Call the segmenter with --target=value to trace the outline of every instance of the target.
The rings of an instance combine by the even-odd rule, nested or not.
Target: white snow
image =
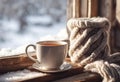
[[[18,31],[19,29],[19,22],[16,20],[2,19],[4,20],[0,20],[0,26],[3,26],[1,28],[5,31]]]
[[[25,69],[24,70],[13,72],[9,72],[5,74],[1,75],[0,76],[0,82],[17,82],[23,80],[32,78],[37,77],[39,77],[47,74],[39,72],[33,72],[29,70]]]
[[[16,24],[15,22],[11,20],[8,24],[8,22],[6,22],[5,26],[6,24],[6,28],[2,29],[4,32],[4,37],[2,37],[6,40],[4,42],[0,42],[0,57],[7,56],[15,55],[18,54],[25,53],[25,49],[28,44],[34,44],[39,41],[48,40],[64,40],[68,39],[67,33],[65,25],[65,22],[54,23],[53,25],[48,27],[44,26],[38,26],[40,27],[32,26],[26,27],[26,29],[24,33],[23,34],[16,32],[19,31],[13,28],[19,28],[17,27],[19,26],[13,24]],[[9,23],[12,25],[11,23],[13,23],[12,29],[8,28],[9,27]],[[34,49],[30,49],[30,51],[34,51]]]
[[[0,51],[0,57],[10,56],[17,55],[24,53],[25,53],[25,49],[27,45],[22,45],[24,46],[21,46],[17,48],[13,49],[7,48],[2,48]],[[29,52],[35,51],[34,50],[31,46],[29,49]]]
[[[44,25],[42,26],[46,25],[44,26],[48,25],[51,25],[53,22],[52,18],[48,15],[44,15],[38,16],[34,15],[36,16],[31,15],[33,16],[28,16],[26,17],[26,21],[27,21],[29,25]]]
[[[12,19],[9,23],[7,20],[5,24],[5,20],[4,23],[1,27],[0,29],[2,29],[2,31],[0,31],[1,34],[0,33],[0,37],[1,35],[2,37],[4,41],[0,41],[0,48],[12,48],[19,47],[19,46],[31,43],[36,42],[40,40],[41,40],[41,38],[48,36],[54,37],[55,39],[57,38],[58,40],[57,35],[59,32],[61,30],[66,28],[66,26],[65,22],[54,23],[54,24],[48,27],[49,26],[45,26],[37,25],[39,26],[34,25],[26,26],[26,29],[24,33],[18,33],[18,27],[19,25],[16,20],[16,24]],[[65,37],[64,35],[63,37],[61,33],[61,37],[62,36],[60,39],[64,39],[68,37],[65,35]],[[60,33],[59,36],[60,37]]]

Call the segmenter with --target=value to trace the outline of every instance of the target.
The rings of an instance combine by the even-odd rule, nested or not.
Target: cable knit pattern
[[[72,62],[74,62],[78,63],[82,65],[86,65],[86,64],[91,62],[93,61],[102,54],[102,56],[105,56],[107,53],[108,55],[109,49],[108,50],[105,48],[108,48],[107,39],[107,32],[109,28],[110,24],[106,18],[90,18],[92,19],[88,18],[73,18],[75,19],[70,19],[67,24],[67,26],[68,26],[71,33],[70,36],[70,45],[69,54],[71,58]],[[97,44],[95,47],[94,44]],[[94,49],[91,49],[92,48]]]
[[[77,63],[79,65],[85,66],[85,69],[88,70],[93,71],[98,73],[104,78],[103,81],[104,82],[117,82],[119,78],[120,81],[120,73],[117,71],[120,70],[120,69],[119,65],[113,64],[111,64],[117,62],[115,61],[120,61],[120,53],[115,54],[111,55],[110,56],[109,49],[110,51],[108,41],[109,35],[110,23],[108,19],[104,18],[96,17],[98,18],[93,17],[95,18],[74,18],[70,19],[67,23],[67,26],[70,32],[70,36],[69,38],[70,42],[69,55],[73,63]],[[102,69],[101,67],[102,65]]]

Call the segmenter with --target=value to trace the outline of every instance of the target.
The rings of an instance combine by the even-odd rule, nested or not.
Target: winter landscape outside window
[[[8,50],[13,48],[13,49],[18,47],[24,45],[31,43],[35,43],[37,41],[47,39],[58,39],[66,35],[61,36],[60,30],[65,31],[62,29],[65,29],[66,25],[66,0],[0,0],[0,50],[4,48],[8,48]]]

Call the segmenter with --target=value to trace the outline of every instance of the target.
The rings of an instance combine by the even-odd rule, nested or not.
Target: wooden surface
[[[32,65],[34,62],[29,59],[26,54],[19,54],[19,55],[4,57],[0,57],[0,73],[6,73],[6,72],[18,70],[23,69],[27,67]],[[35,56],[34,52],[30,53],[34,56]]]
[[[73,15],[72,17],[75,18],[79,18],[80,16],[80,7],[81,3],[80,5],[80,0],[73,0],[73,5],[72,3],[73,7],[72,5],[73,10],[72,8],[73,12],[72,11]]]
[[[35,77],[34,78],[34,74],[32,78],[22,79],[18,81],[15,82],[39,82],[37,81],[44,82],[59,81],[63,82],[61,81],[66,82],[75,82],[74,80],[81,82],[94,82],[92,81],[97,82],[101,82],[101,79],[99,75],[94,73],[86,72],[83,71],[85,70],[81,67],[78,67],[78,66],[74,64],[74,66],[70,61],[70,59],[68,58],[66,58],[66,61],[70,63],[71,63],[72,66],[73,66],[72,69],[68,70],[64,72],[52,74],[50,74],[39,72],[39,71],[29,67],[30,66],[34,63],[35,62],[33,62],[29,59],[28,58],[25,54],[21,54],[17,56],[16,56],[0,58],[0,72],[2,76],[2,73],[14,71],[15,72],[16,70],[25,69],[23,68],[30,70],[31,72],[35,72],[40,73],[40,75]],[[74,78],[73,81],[68,81],[70,78]],[[35,56],[34,52],[33,54],[32,52],[33,56]]]
[[[87,72],[79,72],[72,69],[72,70],[61,73],[55,74],[50,74],[38,77],[29,79],[22,81],[19,82],[40,82],[38,81],[43,82],[102,82],[102,80],[98,74]]]
[[[102,82],[102,78],[101,80],[97,78],[101,77],[99,76],[98,76],[94,73],[85,72],[85,73],[78,74],[70,77],[64,78],[59,80],[53,81],[55,82]]]
[[[84,72],[84,69],[81,67],[76,66],[78,65],[74,65],[71,63],[72,67],[73,66],[72,69],[68,70],[64,72],[52,74],[44,74],[42,77],[40,74],[40,77],[37,77],[29,79],[22,81],[23,82],[37,82],[39,81],[44,82],[77,82],[75,81],[84,82],[94,82],[92,81],[97,82],[101,82],[101,78],[98,74],[89,72]],[[70,59],[68,58],[67,57],[66,62],[70,63]],[[31,69],[29,70],[36,71],[38,70]]]
[[[67,20],[69,20],[71,18],[87,17],[90,17],[88,16],[93,17],[98,16],[98,0],[67,0]]]

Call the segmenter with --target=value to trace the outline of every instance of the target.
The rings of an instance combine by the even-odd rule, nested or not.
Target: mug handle
[[[25,51],[27,56],[33,61],[39,63],[39,61],[33,57],[28,53],[28,48],[31,47],[33,47],[36,51],[36,46],[32,44],[30,44],[26,47]]]

